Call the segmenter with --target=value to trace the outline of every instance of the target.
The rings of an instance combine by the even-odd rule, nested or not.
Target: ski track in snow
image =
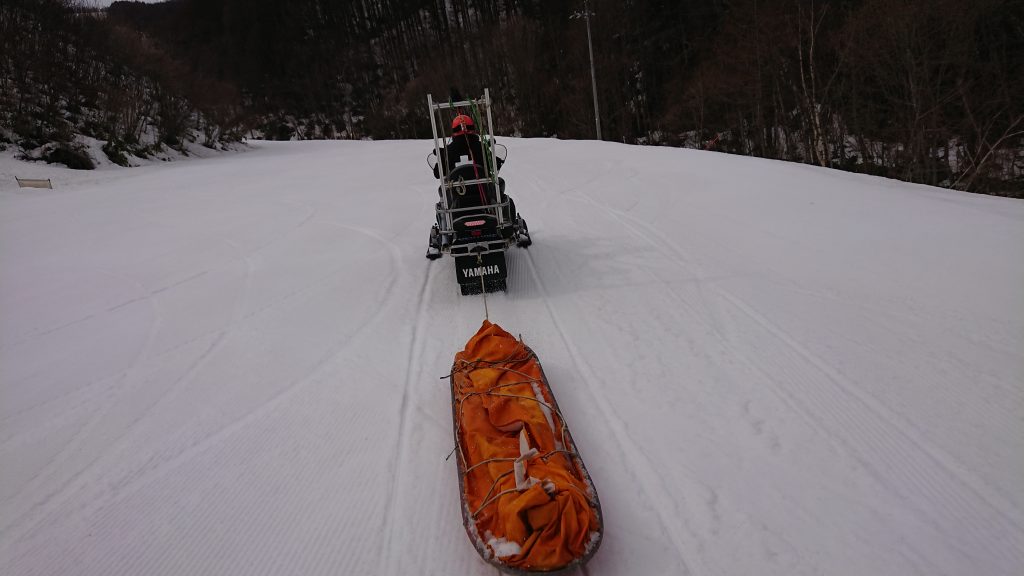
[[[535,238],[533,247],[508,253],[508,292],[486,296],[491,320],[524,337],[539,356],[600,495],[606,525],[602,547],[580,574],[1016,574],[1024,563],[1024,499],[1018,486],[1024,467],[1023,315],[1024,259],[1007,246],[1024,246],[1024,204],[790,164],[701,152],[600,143],[510,139],[504,177]],[[485,315],[483,296],[460,297],[451,259],[424,261],[435,182],[418,161],[425,142],[260,143],[249,153],[86,175],[52,168],[57,189],[27,194],[0,181],[0,461],[15,464],[0,467],[0,563],[5,574],[161,575],[498,574],[478,558],[461,525],[455,465],[444,458],[452,446],[448,383],[438,379]],[[0,171],[35,174],[43,168],[0,157]]]

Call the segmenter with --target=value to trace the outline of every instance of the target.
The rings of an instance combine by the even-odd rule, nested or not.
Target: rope
[[[490,178],[489,167],[487,163],[487,152],[483,138],[485,126],[481,123],[478,108],[474,99],[470,105],[470,115],[477,129],[479,138],[481,142],[481,150],[484,157],[483,159],[484,174],[486,178]]]
[[[480,462],[472,466],[465,471],[465,474],[468,475],[472,471],[480,466],[494,462],[504,462],[502,461],[514,462],[518,458],[491,458]]]
[[[514,358],[510,357],[503,360],[498,360],[494,361],[479,359],[471,362],[463,360],[462,368],[457,369],[453,367],[452,372],[445,376],[440,377],[440,379],[448,379],[453,377],[456,372],[467,371],[471,372],[476,369],[477,365],[484,364],[489,364],[493,367],[499,364],[515,364],[528,361],[536,357],[534,353],[524,357],[518,358]],[[527,375],[509,368],[497,367],[494,369],[501,369],[515,372],[520,374],[527,378],[533,379]]]
[[[488,392],[485,395],[500,397],[517,398],[534,401],[546,407],[554,413],[558,415],[561,424],[560,429],[563,447],[566,443],[565,437],[566,427],[564,419],[558,410],[549,404],[543,401],[531,396],[507,394],[503,394]]]
[[[464,400],[472,396],[479,395],[485,395],[490,394],[491,391],[503,388],[525,384],[531,384],[537,380],[527,380],[525,381],[520,381],[508,383],[503,384],[495,386],[486,391],[478,392],[471,392],[465,395],[462,400]]]
[[[505,360],[492,361],[486,360],[475,360],[471,362],[463,360],[463,369],[453,369],[449,374],[439,377],[439,380],[445,380],[453,378],[454,374],[462,371],[469,366],[473,366],[472,371],[477,369],[477,365],[484,364],[490,364],[493,369],[502,370],[518,373],[531,380],[536,380],[525,374],[509,368],[498,367],[494,365],[509,363],[518,363],[527,361],[534,356],[527,356],[522,358],[509,358]]]
[[[485,309],[485,319],[489,321],[489,312],[487,300],[487,295],[486,288],[484,280],[484,274],[481,273],[479,276]],[[482,260],[482,255],[478,253],[477,255],[478,265],[482,268],[483,265]]]
[[[503,491],[497,494],[490,499],[486,501],[471,515],[475,518],[486,506],[495,501],[501,497],[507,494],[514,493],[518,491],[516,488],[512,488]]]
[[[486,391],[469,393],[463,396],[459,399],[458,412],[458,421],[456,425],[460,424],[463,414],[464,402],[471,397],[476,396],[489,396],[515,398],[534,401],[541,405],[546,407],[554,414],[558,416],[559,424],[559,430],[562,445],[567,447],[568,443],[566,438],[567,426],[564,418],[558,409],[544,401],[531,396],[495,393],[494,390],[511,386],[538,382],[538,379],[531,379],[521,382],[508,383],[493,387]],[[461,446],[458,446],[464,463],[467,461],[466,455],[461,452]],[[516,370],[506,369],[507,371],[518,373]],[[573,456],[578,459],[578,454]]]
[[[536,355],[532,353],[522,357],[510,357],[496,361],[483,360],[465,361],[459,366],[453,366],[451,373],[441,379],[449,378],[455,386],[455,375],[460,372],[467,376],[478,369],[491,369],[519,375],[523,379],[493,386],[484,391],[461,393],[461,385],[456,413],[457,419],[455,423],[457,432],[461,427],[465,401],[474,396],[486,396],[512,398],[532,401],[547,408],[558,420],[558,426],[562,447],[534,457],[545,461],[557,454],[563,455],[568,459],[568,463],[582,477],[578,464],[580,457],[567,437],[568,429],[560,410],[546,401],[541,390],[541,398],[536,397],[537,389],[532,389],[533,395],[512,394],[498,391],[515,386],[541,384],[543,380],[508,366],[535,359]],[[475,519],[482,511],[505,495],[517,493],[518,489],[512,488],[495,492],[502,480],[514,473],[515,466],[495,477],[482,502],[470,516]],[[515,462],[517,458],[496,457],[488,459],[467,467],[468,458],[464,451],[461,439],[456,432],[456,445],[453,451],[457,451],[462,461],[462,478],[468,478],[471,472],[488,464],[499,462]],[[593,508],[597,506],[589,493],[570,481],[567,486],[581,495]]]
[[[465,474],[467,475],[475,469],[481,466],[494,462],[513,462],[519,458],[511,457],[505,458],[501,457],[495,457],[480,462],[466,469]],[[552,456],[559,453],[564,453],[574,458],[579,457],[570,451],[562,449],[560,450],[556,449],[541,455],[535,456],[540,459],[546,461]]]
[[[496,478],[487,492],[484,497],[484,502],[473,515],[474,517],[486,506],[489,497],[492,493],[502,478],[506,477],[510,474],[514,473],[514,469],[512,469],[503,473]],[[498,497],[500,497],[500,493]]]
[[[514,468],[503,473],[496,477],[488,491],[485,495],[482,504],[472,514],[473,519],[485,508],[490,504],[496,502],[503,495],[519,492],[518,488],[511,488],[500,492],[492,497],[490,496],[501,480],[514,472]],[[591,495],[572,483],[570,482],[565,485],[579,493],[589,505],[596,508],[597,504],[592,498]],[[542,459],[553,454],[556,450],[544,456],[539,457]],[[579,457],[575,454],[574,457]]]

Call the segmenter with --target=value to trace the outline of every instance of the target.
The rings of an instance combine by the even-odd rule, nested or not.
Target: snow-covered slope
[[[692,151],[597,143],[508,139],[507,184],[534,232],[534,247],[511,253],[509,293],[487,297],[491,317],[537,350],[602,498],[607,532],[588,574],[1019,575],[1024,560],[1024,202],[947,191],[797,165]],[[257,143],[248,153],[132,169],[76,173],[0,159],[0,572],[11,575],[182,575],[493,574],[476,555],[461,527],[452,446],[447,373],[454,354],[484,319],[483,299],[458,296],[452,261],[423,258],[436,186],[423,160],[431,145],[424,142]],[[14,189],[14,175],[53,177],[53,191]]]

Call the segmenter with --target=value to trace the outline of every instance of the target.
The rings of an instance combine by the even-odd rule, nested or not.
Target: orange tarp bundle
[[[453,409],[466,530],[485,559],[500,566],[526,571],[554,571],[589,558],[600,541],[601,525],[597,495],[558,410],[539,363],[531,349],[498,326],[487,321],[456,356],[452,374]]]

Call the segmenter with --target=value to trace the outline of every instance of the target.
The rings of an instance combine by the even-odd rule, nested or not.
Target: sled
[[[436,166],[440,177],[439,198],[435,208],[436,221],[431,230],[426,257],[433,260],[447,254],[455,258],[456,278],[463,295],[506,289],[507,270],[504,253],[512,246],[527,247],[532,243],[525,220],[515,210],[514,205],[504,192],[503,182],[498,176],[498,159],[504,160],[508,152],[503,145],[495,143],[489,90],[485,90],[482,98],[437,103],[428,93],[434,148],[426,160],[433,171]],[[441,159],[446,143],[444,133],[439,134],[439,127],[448,126],[452,116],[463,113],[475,116],[485,157],[459,165],[449,172]]]
[[[523,342],[487,320],[455,357],[450,377],[455,445],[463,523],[469,539],[484,560],[504,572],[512,574],[557,573],[584,565],[598,549],[603,535],[602,515],[597,492],[569,431],[536,354]]]

